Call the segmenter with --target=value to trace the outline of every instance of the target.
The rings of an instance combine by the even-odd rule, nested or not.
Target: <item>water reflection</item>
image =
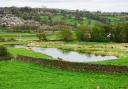
[[[60,58],[66,61],[75,62],[90,62],[97,61],[106,60],[110,60],[117,59],[117,57],[115,56],[106,56],[96,55],[90,54],[82,53],[71,51],[67,51],[56,48],[46,48],[36,47],[32,47],[32,50],[36,52],[39,52],[50,56],[54,58]],[[8,47],[20,48],[24,48],[28,46],[24,45],[8,45]]]
[[[15,45],[11,44],[13,45],[6,45],[7,47],[18,48],[24,48],[28,46],[24,45],[19,44]]]
[[[71,51],[67,51],[69,52],[65,51],[61,50],[62,49],[54,48],[47,48],[33,47],[32,50],[38,52],[46,54],[53,57],[54,58],[61,58],[66,61],[77,62],[90,62],[95,61],[108,60],[117,59],[117,57],[115,56],[104,56],[98,55],[88,54]]]

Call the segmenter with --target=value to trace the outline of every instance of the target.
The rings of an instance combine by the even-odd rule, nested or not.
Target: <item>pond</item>
[[[13,45],[6,45],[7,47],[16,48],[24,48],[28,46],[20,44],[15,45],[11,44]]]
[[[61,49],[55,48],[46,48],[36,47],[32,47],[31,50],[33,51],[42,53],[50,56],[57,59],[57,58],[61,59],[65,61],[76,62],[92,62],[96,61],[109,60],[113,60],[118,58],[115,56],[104,56],[91,54],[81,53],[73,51],[65,51]],[[10,47],[19,48],[24,48],[28,46],[22,45],[14,45]]]
[[[91,62],[95,61],[108,60],[117,59],[117,57],[115,56],[104,56],[91,54],[81,53],[73,51],[66,51],[56,48],[47,48],[33,47],[32,50],[36,52],[40,52],[41,53],[46,54],[53,57],[54,58],[61,58],[66,61],[75,62]]]

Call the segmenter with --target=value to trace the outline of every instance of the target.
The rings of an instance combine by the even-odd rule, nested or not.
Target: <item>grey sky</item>
[[[118,12],[123,11],[128,12],[128,0],[0,0],[0,7],[4,7],[7,6],[5,7],[14,6],[22,7],[25,6],[36,7],[40,7],[45,6],[49,8],[56,8],[71,9],[76,9],[85,10],[96,11],[98,10],[103,11],[107,11],[111,12],[111,11],[115,12],[114,11]]]

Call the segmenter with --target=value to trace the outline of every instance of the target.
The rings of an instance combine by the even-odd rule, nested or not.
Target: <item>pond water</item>
[[[41,53],[46,54],[53,57],[54,58],[61,58],[66,61],[75,62],[91,62],[95,61],[108,60],[117,59],[117,57],[115,56],[107,56],[95,55],[91,54],[81,53],[73,51],[66,51],[56,48],[47,48],[33,47],[32,50],[36,52],[40,52]]]
[[[81,53],[73,51],[65,51],[61,49],[55,48],[46,48],[36,47],[32,47],[31,49],[36,52],[39,52],[50,56],[54,58],[58,58],[64,60],[64,61],[77,62],[91,62],[95,61],[108,60],[113,60],[118,58],[115,56],[104,56],[91,54]],[[27,46],[24,45],[14,45],[10,47],[19,48],[23,48]]]
[[[24,48],[28,46],[20,44],[15,45],[11,44],[13,45],[6,45],[7,47],[18,48]]]

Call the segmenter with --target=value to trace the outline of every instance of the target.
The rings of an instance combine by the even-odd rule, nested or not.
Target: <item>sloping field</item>
[[[75,72],[63,70],[55,68],[51,68],[46,66],[34,63],[24,62],[12,60],[13,61],[0,61],[0,89],[96,89],[97,86],[100,86],[101,89],[125,89],[127,88],[124,88],[128,86],[127,80],[128,82],[128,74],[112,74],[106,73],[92,72],[86,71],[88,72]]]

